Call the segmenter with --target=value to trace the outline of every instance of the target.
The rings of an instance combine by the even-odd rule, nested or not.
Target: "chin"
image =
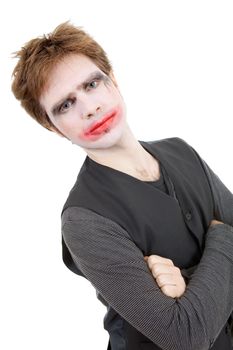
[[[120,143],[120,142],[123,132],[120,132],[120,130],[112,130],[112,132],[107,132],[101,137],[97,140],[92,142],[88,142],[84,144],[79,144],[79,146],[80,146],[87,149],[107,149],[115,146]]]

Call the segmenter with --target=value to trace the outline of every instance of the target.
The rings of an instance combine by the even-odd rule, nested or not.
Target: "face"
[[[126,125],[126,107],[113,75],[109,77],[104,73],[87,57],[83,55],[69,55],[54,68],[51,75],[46,88],[40,99],[41,104],[53,124],[62,134],[74,143],[86,149],[108,148],[116,144],[120,139]]]

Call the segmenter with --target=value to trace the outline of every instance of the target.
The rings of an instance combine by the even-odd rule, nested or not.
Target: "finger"
[[[148,260],[153,261],[153,263],[158,263],[165,264],[173,266],[174,265],[172,260],[158,255],[150,255],[149,257],[148,255]]]
[[[182,294],[182,293],[177,291],[177,286],[174,286],[166,285],[161,288],[162,293],[169,297],[176,298],[181,296]]]
[[[165,264],[170,266],[174,266],[174,265],[171,259],[164,258],[160,256],[154,255],[150,255],[147,260],[147,263],[150,269],[151,269],[154,264],[158,263]]]
[[[171,274],[178,277],[181,276],[181,272],[179,268],[173,265],[173,266],[168,265],[166,264],[156,263],[152,265],[151,270],[152,275],[156,278],[160,275],[163,274]]]
[[[161,274],[157,277],[155,278],[157,283],[161,289],[164,285],[175,285],[183,287],[183,286],[185,282],[182,276],[178,276],[173,274],[168,273],[166,274]]]
[[[186,284],[185,284],[184,280],[180,280],[178,283],[174,284],[164,284],[160,289],[164,294],[173,298],[177,298],[181,297],[184,293],[186,288]]]
[[[219,224],[223,224],[223,222],[216,220],[212,220],[210,224],[210,226],[218,225]]]
[[[176,280],[173,275],[168,273],[169,274],[160,274],[157,278],[156,276],[156,281],[157,283],[160,288],[164,287],[165,285],[172,286],[176,286]]]

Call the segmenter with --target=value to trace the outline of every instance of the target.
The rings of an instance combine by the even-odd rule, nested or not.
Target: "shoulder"
[[[149,143],[156,145],[160,145],[164,147],[174,146],[179,147],[187,148],[189,149],[193,149],[193,147],[185,140],[181,138],[177,137],[171,137],[169,138],[165,138],[153,141],[149,141]]]
[[[93,221],[103,223],[116,224],[111,219],[107,218],[92,210],[84,207],[78,206],[71,206],[66,208],[62,214],[61,219],[62,219],[62,223],[73,221]]]
[[[146,143],[156,151],[161,152],[165,157],[168,156],[177,156],[182,159],[182,158],[200,162],[201,157],[200,157],[198,153],[190,143],[183,139],[178,137],[169,137],[171,138],[166,138],[153,141],[148,141],[144,142]]]
[[[67,207],[63,212],[61,216],[61,219],[63,224],[67,222],[74,221],[78,221],[85,220],[83,221],[90,220],[101,220],[102,216],[89,209],[83,207],[75,206],[70,206],[72,207]]]
[[[73,206],[74,207],[69,207],[65,209],[61,217],[62,230],[64,234],[72,231],[79,235],[94,233],[97,235],[101,233],[101,234],[105,235],[105,234],[114,236],[115,235],[130,238],[128,232],[116,222],[89,209],[83,207]]]

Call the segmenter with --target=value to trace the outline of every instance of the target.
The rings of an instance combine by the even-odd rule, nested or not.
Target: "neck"
[[[125,129],[123,134],[118,142],[112,146],[108,148],[104,149],[87,149],[85,150],[90,158],[97,162],[101,164],[115,169],[129,174],[143,180],[149,180],[147,181],[157,180],[159,177],[159,166],[157,160],[149,153],[143,148],[139,142],[135,137],[130,129],[128,125]]]

